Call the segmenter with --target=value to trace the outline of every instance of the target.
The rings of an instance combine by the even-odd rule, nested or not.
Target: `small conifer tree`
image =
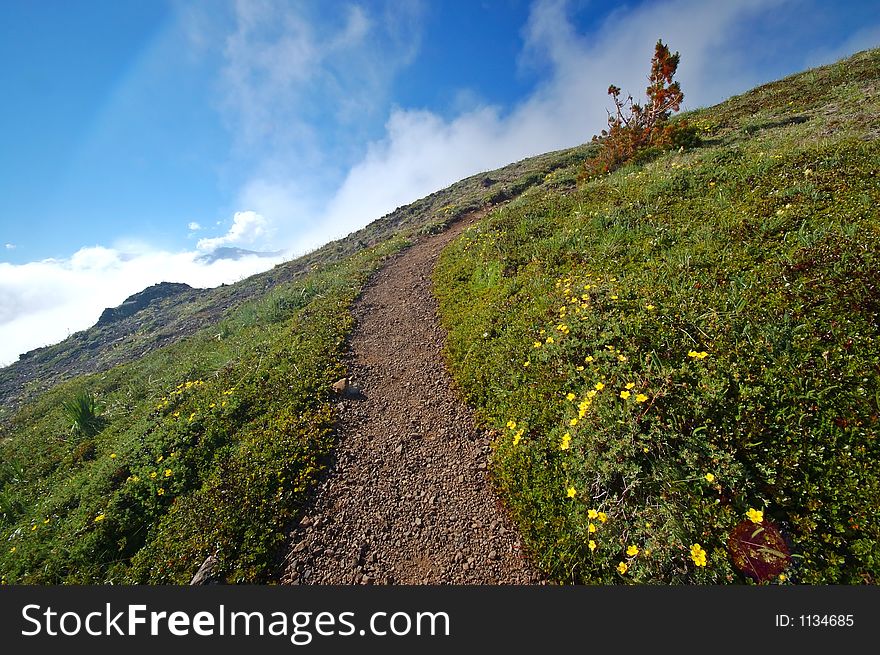
[[[646,90],[648,100],[644,105],[633,102],[632,95],[621,101],[621,89],[613,84],[609,86],[608,93],[612,97],[615,107],[615,113],[608,112],[608,129],[601,132],[601,136],[594,136],[593,141],[602,144],[599,153],[586,162],[583,177],[609,172],[632,157],[639,150],[652,146],[662,148],[668,147],[674,143],[677,130],[667,122],[672,112],[679,110],[684,97],[678,82],[672,82],[680,60],[679,52],[672,54],[662,40],[658,40],[652,60],[648,86]]]

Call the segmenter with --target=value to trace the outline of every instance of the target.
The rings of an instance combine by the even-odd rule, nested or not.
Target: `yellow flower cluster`
[[[159,403],[157,404],[156,409],[160,411],[168,407],[172,400],[177,396],[181,396],[189,390],[193,388],[197,388],[202,386],[206,383],[201,380],[194,380],[181,383],[167,396],[161,398]]]
[[[688,357],[701,360],[708,356],[708,353],[705,351],[698,352],[694,350],[688,351]]]
[[[515,446],[520,442],[524,433],[524,429],[516,430],[517,424],[515,420],[512,419],[507,422],[506,427],[511,431],[512,437],[512,445]]]
[[[691,557],[694,563],[698,567],[705,567],[707,564],[707,554],[700,544],[696,543],[691,546],[690,551]]]

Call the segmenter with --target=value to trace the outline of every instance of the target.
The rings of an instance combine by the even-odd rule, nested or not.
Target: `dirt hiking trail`
[[[475,214],[459,221],[440,234],[425,237],[389,261],[371,280],[353,309],[356,322],[350,341],[348,372],[356,391],[340,400],[339,437],[333,462],[299,525],[292,530],[282,583],[292,584],[536,584],[542,578],[523,555],[519,535],[487,480],[486,469],[490,449],[488,437],[475,427],[470,411],[454,389],[443,359],[445,336],[439,325],[431,275],[441,250],[480,216]]]

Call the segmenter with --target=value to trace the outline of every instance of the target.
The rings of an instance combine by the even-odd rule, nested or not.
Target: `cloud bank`
[[[132,254],[111,248],[96,246],[81,249],[66,260],[48,260],[20,265],[0,263],[0,365],[6,365],[16,360],[18,355],[34,348],[58,342],[75,332],[94,325],[104,308],[117,306],[130,295],[160,281],[184,282],[196,287],[213,287],[223,283],[232,283],[270,267],[281,260],[250,257],[235,260],[220,260],[207,264],[197,262],[198,252],[173,253],[156,251]]]

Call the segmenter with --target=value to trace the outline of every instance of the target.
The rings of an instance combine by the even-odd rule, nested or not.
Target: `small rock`
[[[213,578],[214,578],[215,571],[219,564],[218,558],[214,555],[209,555],[204,561],[196,573],[191,580],[190,585],[196,586],[217,583]]]

